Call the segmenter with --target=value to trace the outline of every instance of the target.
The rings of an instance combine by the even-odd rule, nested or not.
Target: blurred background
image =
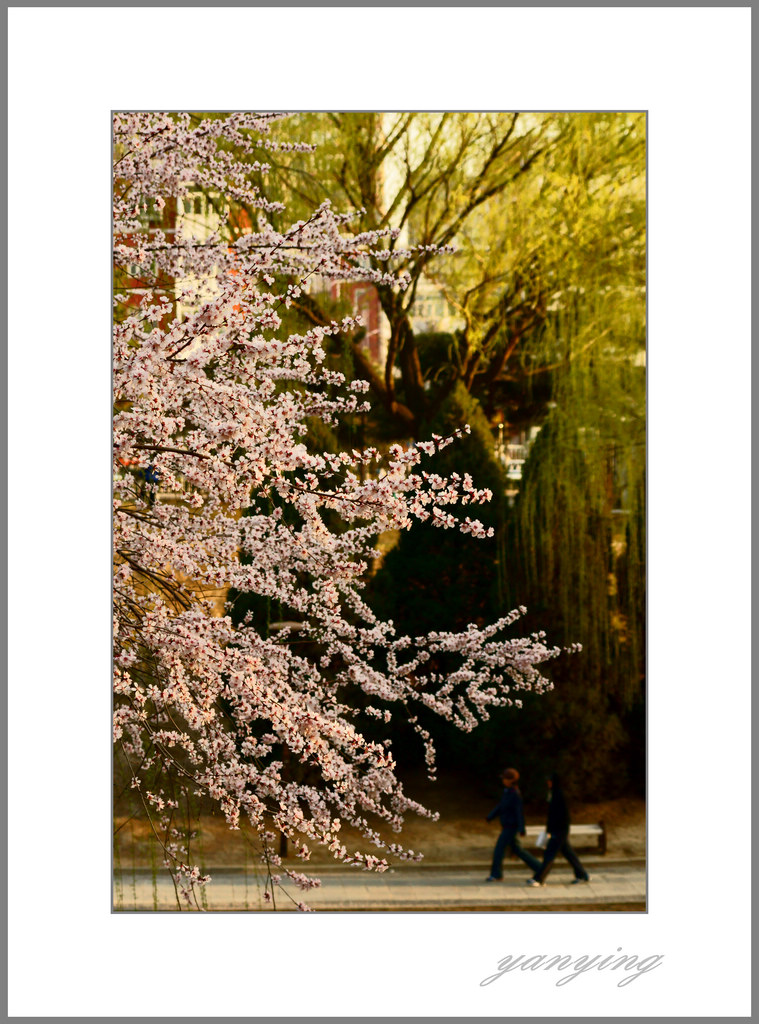
[[[548,645],[582,644],[582,652],[560,657],[544,666],[555,687],[546,694],[514,693],[524,707],[498,709],[471,733],[463,733],[432,715],[419,719],[435,738],[441,780],[433,786],[424,780],[422,743],[400,713],[380,735],[389,737],[409,794],[473,828],[499,796],[501,768],[518,766],[528,816],[544,817],[546,776],[557,769],[574,804],[591,817],[637,821],[641,853],[645,767],[646,120],[643,113],[313,113],[292,115],[277,125],[276,138],[316,144],[313,152],[273,152],[261,183],[268,197],[286,203],[286,212],[267,215],[278,230],[307,217],[327,198],[338,212],[357,212],[349,231],[396,229],[386,245],[393,261],[367,256],[370,265],[405,275],[406,287],[311,279],[283,316],[283,336],[360,311],[364,328],[332,339],[331,367],[370,382],[371,412],[350,417],[335,427],[313,420],[305,441],[315,452],[423,440],[470,423],[472,434],[429,459],[424,468],[444,474],[468,472],[495,495],[479,516],[496,534],[486,541],[418,524],[409,532],[383,534],[365,596],[374,610],[408,635],[490,622],[522,604],[529,613],[512,627],[515,636],[543,629]],[[258,213],[198,188],[189,199],[145,212],[146,228],[170,234],[179,224],[199,235],[220,228],[233,240],[256,228]],[[263,598],[219,592],[220,612],[228,598],[238,619],[249,613],[265,633],[293,615]],[[114,282],[136,296],[149,285],[171,295],[173,282],[129,279],[129,267]],[[129,794],[116,767],[117,823],[127,817]],[[369,718],[361,726],[370,737],[378,727]],[[436,253],[429,246],[452,246],[455,252]],[[488,843],[488,826],[475,842]]]
[[[503,709],[469,735],[435,724],[441,768],[474,785],[514,762],[528,782],[555,769],[563,772],[570,796],[595,800],[645,792],[645,685],[646,119],[642,113],[556,113],[335,113],[295,115],[281,124],[285,135],[317,144],[314,154],[276,155],[266,187],[288,205],[281,227],[328,197],[338,211],[364,210],[353,228],[399,228],[395,249],[422,247],[392,265],[410,278],[405,292],[365,284],[311,285],[290,316],[313,325],[359,309],[366,331],[335,346],[334,363],[349,376],[370,379],[372,412],[342,425],[334,437],[321,423],[311,437],[316,448],[417,440],[470,423],[472,435],[435,456],[429,470],[471,472],[476,486],[491,488],[495,498],[482,516],[496,531],[495,540],[476,540],[419,524],[411,532],[379,538],[384,554],[367,595],[376,611],[410,634],[487,622],[521,603],[529,608],[515,635],[544,629],[550,644],[582,643],[583,652],[548,663],[555,690],[540,697],[525,693],[523,710]],[[393,743],[398,760],[418,764],[419,749],[411,732],[398,727]],[[455,245],[454,254],[429,254],[425,245]]]

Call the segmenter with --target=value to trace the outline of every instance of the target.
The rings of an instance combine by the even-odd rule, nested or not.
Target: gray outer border
[[[0,522],[2,523],[5,543],[0,558],[0,564],[5,584],[2,593],[3,612],[1,630],[7,653],[7,608],[8,586],[7,546],[8,542],[7,482],[8,454],[8,415],[7,411],[8,349],[8,327],[6,318],[4,326],[5,343],[0,354],[0,369],[4,370],[4,377],[6,384],[6,402],[5,413],[0,419],[0,450],[5,469],[4,480],[6,488],[5,500],[0,511]],[[8,827],[7,810],[7,794],[8,770],[7,757],[3,759],[0,771],[5,781],[0,798],[5,812],[2,817],[3,841],[0,845],[0,863],[4,870],[4,898],[2,904],[2,916],[5,927],[3,933],[6,946],[0,969],[0,983],[4,994],[3,1017],[9,1020],[8,1013],[7,943],[8,927],[8,880],[7,831]],[[6,248],[3,254],[5,262],[6,273],[2,275],[2,286],[7,309],[8,290],[7,275],[7,224],[8,196],[7,191],[8,173],[7,168],[8,80],[7,72],[0,87],[4,96],[3,108],[6,127],[4,142],[6,149],[5,157],[0,168],[0,180],[4,185],[5,201],[2,205],[2,226],[6,241]],[[547,1024],[566,1018],[521,1017],[510,1019],[516,1024],[529,1024],[533,1022],[540,1024]],[[7,755],[8,690],[7,667],[7,655],[3,662],[2,670],[5,677],[4,703],[6,714],[6,730],[4,739]],[[306,1018],[300,1017],[267,1018],[272,1021],[286,1022],[328,1020],[335,1018],[315,1017]],[[5,44],[5,51],[7,54],[8,36],[8,9],[6,5],[5,14],[0,31]],[[185,1021],[185,1017],[173,1017],[151,1018],[146,1016],[138,1018],[119,1018],[135,1020],[170,1020]],[[759,556],[754,550],[751,561],[752,579],[755,578]],[[752,241],[755,236],[758,215],[754,208],[751,221]],[[403,1019],[398,1017],[391,1018],[363,1017],[368,1021],[395,1021]],[[753,1017],[731,1018],[714,1018],[707,1018],[712,1021],[725,1020],[751,1020]],[[452,1021],[470,1021],[478,1018],[451,1017],[446,1019]],[[437,1021],[437,1017],[417,1017],[407,1019]],[[650,248],[650,232],[647,236],[647,265]],[[756,781],[756,766],[752,763],[752,781]],[[650,230],[648,212],[648,176],[647,179],[647,226]],[[667,1020],[689,1020],[692,1018],[680,1017],[668,1017]],[[752,618],[752,625],[759,620],[759,615],[754,611]],[[756,906],[756,895],[752,900],[752,927],[753,925],[753,912]],[[755,30],[752,19],[751,39],[753,43],[755,36]],[[756,704],[754,706],[752,716],[752,725],[757,715]],[[219,1019],[240,1019],[227,1017],[201,1018],[206,1020]],[[650,124],[647,115],[647,147],[649,138]],[[757,372],[755,364],[752,370],[752,381]],[[757,275],[755,270],[752,276],[752,287]],[[648,729],[648,701],[647,703],[646,725]],[[753,976],[751,985],[752,1003],[753,1001]],[[750,3],[735,6],[751,7]],[[280,4],[284,7],[297,6],[289,4]],[[647,533],[649,525],[647,504]],[[400,4],[391,4],[386,6],[405,6]],[[109,763],[111,758],[111,750],[109,745]],[[752,483],[752,499],[755,492]],[[647,441],[648,439],[648,417],[647,419]],[[648,755],[646,765],[648,776]],[[648,839],[647,841],[647,862],[648,860]],[[704,4],[692,6],[712,6]],[[635,1018],[643,1023],[643,1018]],[[648,307],[647,309],[647,329],[648,325]],[[752,126],[755,120],[752,114]],[[752,839],[755,834],[752,827]],[[26,1017],[17,1019],[34,1019]],[[754,431],[752,421],[752,437]],[[752,144],[752,158],[754,149]],[[260,1017],[254,1019],[265,1020]]]
[[[2,1012],[7,1019],[8,1011],[8,939],[9,929],[8,906],[8,748],[9,691],[8,668],[8,405],[8,318],[6,313],[0,332],[4,343],[0,345],[0,374],[4,387],[4,407],[0,422],[0,456],[3,471],[0,475],[4,492],[0,507],[0,524],[2,531],[2,543],[0,553],[0,570],[3,582],[1,593],[0,635],[4,654],[2,661],[3,693],[2,708],[5,725],[2,738],[3,756],[0,760],[0,776],[3,782],[0,792],[2,811],[0,818],[0,870],[2,877],[1,917],[2,921],[2,953],[0,971],[0,989],[2,993]],[[8,307],[8,110],[8,74],[6,65],[6,73],[2,78],[0,90],[5,131],[1,132],[3,157],[0,161],[0,183],[3,199],[0,203],[0,232],[5,242],[1,255],[0,292],[6,312]],[[0,43],[4,55],[8,53],[8,10],[6,6],[0,27]]]

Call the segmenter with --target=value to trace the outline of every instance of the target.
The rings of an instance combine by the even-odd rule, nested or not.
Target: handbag
[[[543,849],[547,846],[548,840],[547,830],[542,830],[538,836],[535,845],[538,849]]]

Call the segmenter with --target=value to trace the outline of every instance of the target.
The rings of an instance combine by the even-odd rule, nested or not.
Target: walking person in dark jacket
[[[491,821],[497,816],[500,821],[502,830],[495,846],[490,874],[486,881],[502,881],[502,863],[507,847],[531,868],[537,872],[540,868],[540,861],[522,847],[518,835],[525,836],[522,796],[516,784],[520,776],[516,768],[505,769],[501,776],[504,788],[500,801],[487,817],[487,821]]]
[[[532,878],[527,880],[527,884],[533,886],[543,885],[557,855],[560,851],[574,870],[575,878],[572,885],[589,881],[589,876],[568,841],[570,822],[569,811],[558,774],[554,772],[548,781],[549,791],[549,804],[546,831],[550,837],[545,852],[542,863]]]

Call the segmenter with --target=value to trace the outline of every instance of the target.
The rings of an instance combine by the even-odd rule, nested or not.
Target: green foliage
[[[477,485],[492,488],[495,502],[480,517],[499,531],[497,541],[473,541],[423,525],[403,534],[371,584],[370,599],[374,607],[412,635],[427,628],[458,628],[470,621],[484,622],[523,602],[530,610],[521,627],[525,631],[546,629],[549,644],[583,643],[583,652],[555,660],[548,668],[556,689],[542,696],[525,694],[523,710],[499,709],[470,735],[448,727],[436,732],[441,764],[465,774],[488,777],[499,764],[516,763],[529,777],[541,779],[555,769],[566,774],[570,795],[600,800],[644,787],[645,554],[644,451],[632,425],[609,406],[615,396],[638,410],[637,428],[643,426],[644,378],[640,367],[613,363],[607,370],[604,408],[597,387],[579,428],[580,409],[556,408],[534,442],[515,507],[505,510],[502,470],[494,455],[490,428],[475,400],[459,384],[429,429],[442,435],[466,420],[473,426],[470,437],[436,455],[437,472],[471,471]],[[402,760],[412,736],[396,731],[394,744]],[[626,380],[618,395],[611,383]]]
[[[557,660],[550,673],[556,680],[556,691],[541,696],[525,695],[523,708],[517,712],[513,708],[497,709],[488,720],[468,735],[448,729],[445,736],[445,745],[440,747],[441,763],[473,779],[487,779],[507,764],[517,766],[523,777],[522,789],[527,800],[541,799],[545,780],[553,771],[561,772],[568,796],[574,799],[603,800],[643,790],[645,751],[636,733],[633,739],[629,721],[612,712],[596,717],[579,713],[576,700],[562,698],[562,670]]]
[[[491,568],[496,555],[496,539],[473,539],[454,530],[444,530],[420,522],[402,533],[397,544],[386,556],[370,587],[369,601],[378,613],[393,620],[401,632],[417,636],[428,630],[462,628],[472,621],[483,624],[495,617],[498,607],[497,580]],[[472,433],[424,461],[423,469],[443,475],[470,472],[476,487],[492,489],[494,496],[490,505],[464,508],[453,514],[477,516],[488,526],[498,527],[502,516],[503,500],[503,477],[493,450],[493,440],[487,421],[475,401],[459,383],[425,431],[425,437],[434,432],[444,436],[468,422]]]
[[[430,630],[462,629],[470,622],[485,624],[497,617],[500,605],[499,582],[495,569],[497,539],[475,539],[453,530],[444,530],[418,522],[408,531],[402,532],[397,544],[385,556],[381,566],[369,584],[366,596],[370,605],[379,615],[393,620],[399,633],[415,636]],[[435,432],[444,437],[467,422],[472,432],[424,461],[423,469],[443,475],[471,473],[475,487],[492,489],[494,497],[489,504],[461,509],[460,516],[468,514],[499,531],[503,518],[504,499],[503,473],[494,453],[493,438],[487,420],[476,402],[459,382],[424,432],[425,438]],[[418,759],[419,740],[410,728],[396,720],[390,730],[394,755],[401,764]],[[434,730],[436,743],[444,765],[457,730],[437,721]],[[428,716],[423,708],[419,713],[420,722],[425,722]]]
[[[564,769],[576,792],[591,797],[608,797],[643,785],[645,752],[645,124],[643,115],[589,114],[557,117],[562,142],[546,157],[540,194],[531,205],[527,193],[504,223],[507,240],[504,260],[528,230],[538,245],[540,274],[546,301],[543,324],[522,349],[519,361],[523,383],[549,380],[548,414],[527,461],[518,496],[502,535],[499,560],[504,572],[505,607],[524,602],[530,610],[527,628],[546,629],[553,644],[582,643],[583,652],[553,663],[554,692],[528,702],[520,716],[497,715],[479,733],[480,745],[472,750],[474,758],[514,760],[527,770]]]
[[[581,642],[588,676],[596,690],[611,694],[626,708],[640,698],[640,682],[643,669],[643,635],[645,619],[645,504],[644,393],[641,379],[637,425],[632,417],[602,406],[600,393],[591,396],[588,408],[566,402],[554,412],[536,440],[528,460],[513,518],[507,548],[512,572],[507,574],[536,612],[544,611],[560,630],[561,642]],[[607,403],[614,392],[608,387],[605,396]]]
[[[303,440],[308,451],[313,454],[319,454],[326,453],[337,454],[340,449],[335,429],[318,417],[306,417],[307,432]]]
[[[348,446],[448,433],[468,420],[473,435],[424,462],[432,472],[471,472],[477,486],[491,488],[496,498],[479,517],[497,529],[497,540],[475,540],[420,524],[400,538],[369,585],[369,603],[406,633],[484,622],[521,603],[530,608],[527,629],[546,630],[550,644],[583,643],[583,652],[551,663],[556,690],[540,698],[526,697],[524,710],[502,709],[469,736],[449,730],[438,744],[443,762],[488,776],[511,760],[529,775],[564,769],[572,793],[605,797],[642,783],[644,753],[645,593],[645,390],[646,118],[641,113],[589,112],[528,114],[304,114],[284,123],[286,134],[319,144],[315,154],[273,154],[268,183],[289,206],[289,217],[306,217],[314,204],[329,196],[339,210],[365,208],[360,227],[404,225],[411,243],[456,243],[455,256],[402,259],[397,268],[434,281],[461,317],[456,333],[402,334],[415,289],[382,302],[398,345],[391,348],[394,366],[382,367],[370,417],[339,425],[338,443]],[[515,507],[506,510],[501,469],[494,456],[489,422],[500,420],[513,429],[544,423],[529,457]],[[287,311],[299,326],[349,312],[320,292],[309,309]],[[363,375],[350,346],[340,341],[330,353],[330,365],[350,377]],[[381,387],[388,370],[398,401],[413,407],[413,423],[398,421]],[[305,443],[334,451],[332,432],[315,424]],[[419,380],[409,354],[418,353]]]
[[[645,195],[646,121],[642,113],[604,113],[524,115],[524,129],[531,124],[545,143],[528,171],[474,210],[457,240],[457,256],[435,264],[434,278],[466,322],[453,361],[489,414],[494,411],[505,381],[518,381],[525,392],[536,375],[550,374],[612,342],[618,351],[641,351],[645,344],[645,256],[646,218]]]
[[[439,375],[450,376],[453,359],[453,355],[458,345],[458,339],[450,333],[444,332],[427,332],[417,334],[416,338],[422,370],[426,379],[436,379]]]
[[[583,652],[556,662],[552,673],[557,689],[540,701],[541,722],[537,752],[540,757],[552,750],[557,762],[571,764],[578,783],[589,793],[608,796],[629,785],[641,789],[644,771],[645,579],[645,383],[643,369],[609,351],[580,374],[575,366],[557,386],[559,401],[535,442],[525,467],[519,495],[504,534],[505,586],[509,601],[524,601],[535,629],[549,623],[554,643],[582,643]]]

